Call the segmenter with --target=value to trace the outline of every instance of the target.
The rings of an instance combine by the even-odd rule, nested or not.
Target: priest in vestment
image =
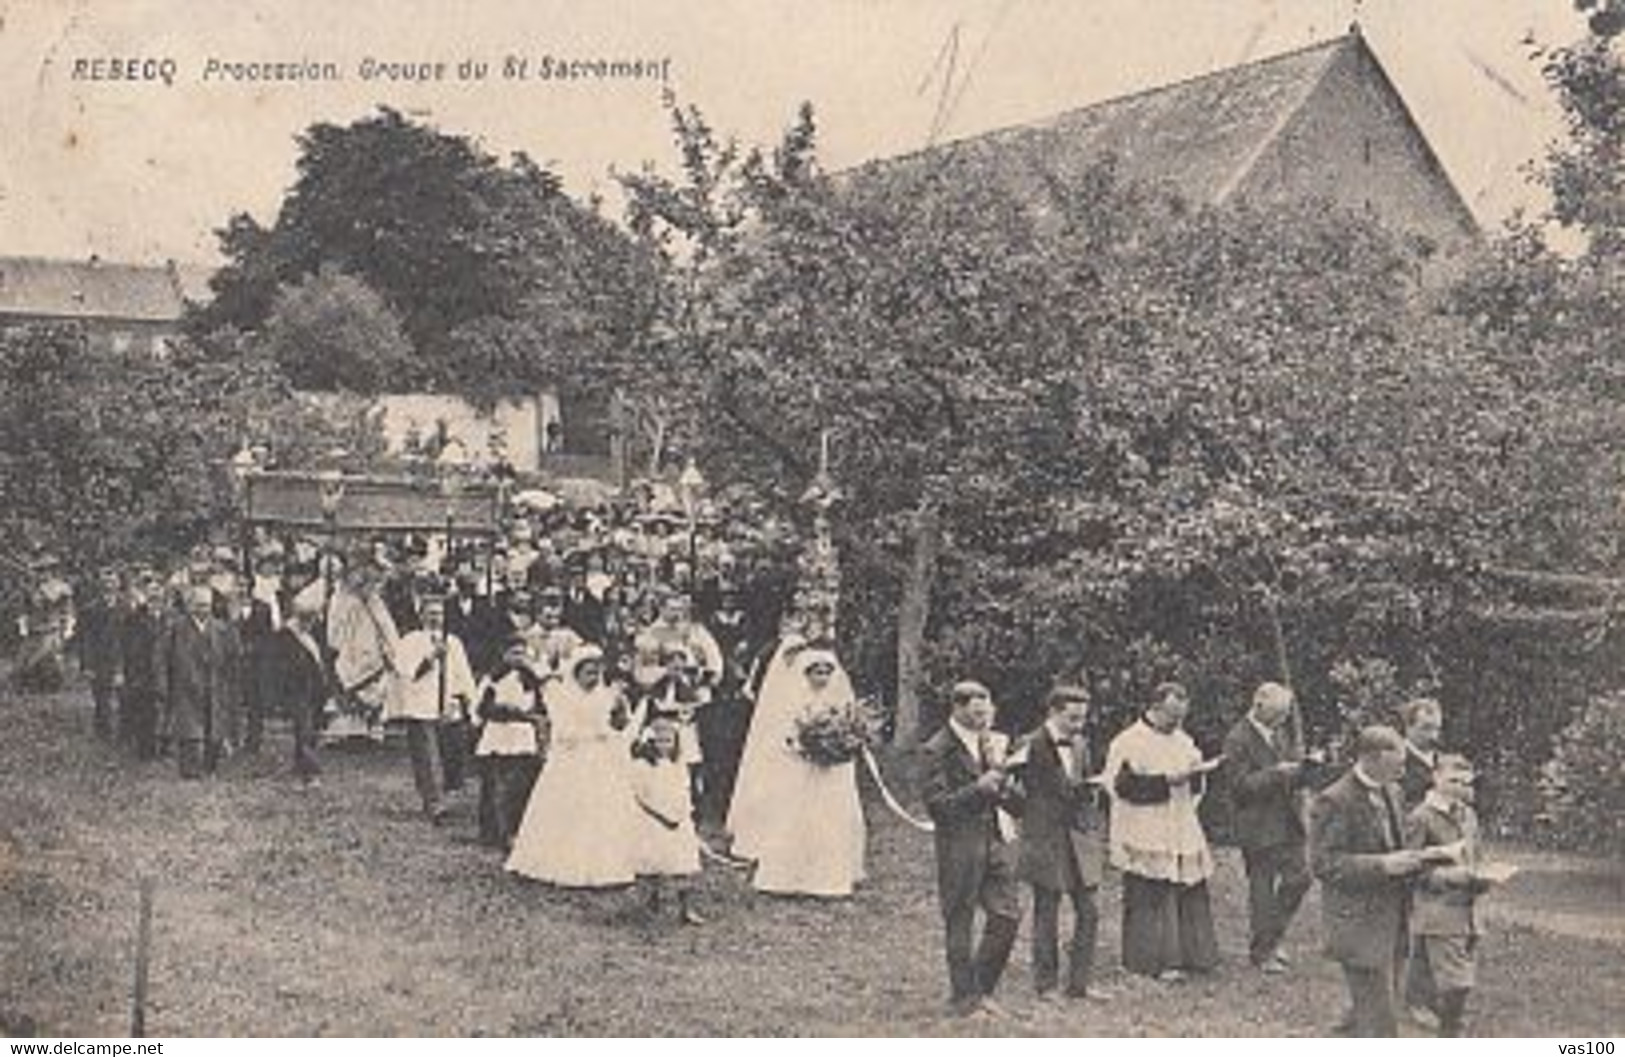
[[[1109,837],[1111,861],[1124,875],[1122,949],[1126,969],[1174,983],[1191,971],[1206,972],[1216,967],[1218,956],[1207,883],[1214,870],[1213,858],[1197,814],[1205,776],[1201,752],[1182,726],[1190,705],[1183,685],[1164,683],[1141,718],[1118,735],[1110,745],[1103,777],[1112,795]]]

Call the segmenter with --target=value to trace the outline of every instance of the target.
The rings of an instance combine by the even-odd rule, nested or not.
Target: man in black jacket
[[[110,740],[114,737],[116,717],[122,712],[119,701],[123,683],[123,668],[119,633],[125,610],[120,573],[110,566],[100,571],[93,597],[77,614],[77,645],[82,669],[89,677],[94,707],[94,730],[99,739]]]
[[[332,689],[322,648],[315,635],[316,624],[320,618],[320,596],[304,594],[294,598],[283,627],[268,636],[264,649],[262,690],[269,703],[291,718],[293,729],[293,771],[306,786],[316,784],[321,770],[316,751],[319,719]]]
[[[122,706],[127,736],[138,760],[150,760],[156,757],[158,749],[159,701],[155,651],[163,623],[172,615],[166,603],[164,586],[156,573],[149,569],[132,570],[129,600],[119,626],[120,652],[123,665],[124,682]]]
[[[992,731],[995,708],[985,685],[964,681],[953,688],[950,720],[923,747],[925,761],[924,794],[927,810],[933,820],[939,897],[946,928],[946,951],[950,980],[950,1008],[957,1015],[1003,1015],[991,997],[1007,963],[1018,932],[1021,911],[1015,879],[1014,847],[999,817],[999,804],[1011,793],[1011,779],[1005,766],[1004,739]],[[974,939],[975,914],[979,905],[986,917],[980,945]]]
[[[1090,985],[1099,921],[1096,893],[1104,871],[1104,815],[1096,801],[1098,790],[1091,782],[1090,752],[1084,734],[1091,699],[1085,687],[1058,687],[1048,696],[1046,720],[1024,740],[1025,762],[1020,766],[1022,831],[1019,846],[1018,875],[1033,888],[1032,957],[1036,989],[1041,1000],[1053,1000],[1059,983],[1059,907],[1063,894],[1070,899],[1075,915],[1069,953],[1066,996],[1105,999],[1107,993]]]
[[[1292,691],[1278,683],[1264,683],[1255,693],[1251,708],[1229,731],[1224,742],[1224,770],[1234,806],[1234,837],[1241,850],[1249,889],[1250,959],[1263,973],[1286,973],[1289,962],[1281,950],[1281,941],[1311,882],[1307,864],[1304,793],[1309,772],[1289,724],[1293,706]]]

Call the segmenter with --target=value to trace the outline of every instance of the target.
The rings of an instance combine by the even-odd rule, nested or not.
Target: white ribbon
[[[866,747],[861,752],[868,770],[879,790],[886,807],[901,820],[913,828],[921,832],[934,832],[934,824],[927,820],[917,819],[908,812],[890,790],[883,779],[876,759],[870,749]]]

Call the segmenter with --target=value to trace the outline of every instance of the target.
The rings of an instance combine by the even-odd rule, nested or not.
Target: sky
[[[1515,208],[1541,205],[1522,171],[1562,129],[1561,115],[1524,40],[1562,45],[1582,32],[1569,0],[627,0],[565,3],[560,0],[350,0],[237,0],[0,0],[0,253],[212,264],[218,260],[213,231],[239,210],[269,223],[294,175],[295,135],[316,121],[347,123],[386,103],[503,154],[521,150],[563,177],[569,191],[615,198],[612,173],[675,160],[662,93],[699,107],[713,127],[748,144],[772,144],[806,99],[818,113],[821,162],[832,170],[1009,125],[1329,39],[1358,22],[1481,224],[1494,229]],[[542,82],[534,74],[542,57],[669,60],[669,80]],[[209,60],[336,62],[342,82],[233,83],[203,77]],[[440,82],[362,79],[364,62],[445,64]],[[111,60],[134,58],[160,79],[110,80]],[[456,68],[466,59],[486,62],[486,80],[461,81]],[[530,60],[527,80],[502,77],[506,56]]]

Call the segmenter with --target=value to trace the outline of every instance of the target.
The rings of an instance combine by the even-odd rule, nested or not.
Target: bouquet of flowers
[[[797,719],[794,736],[790,740],[790,747],[806,760],[818,766],[834,766],[855,760],[866,749],[879,741],[882,720],[873,704],[866,699],[842,705],[833,705],[810,710]]]

